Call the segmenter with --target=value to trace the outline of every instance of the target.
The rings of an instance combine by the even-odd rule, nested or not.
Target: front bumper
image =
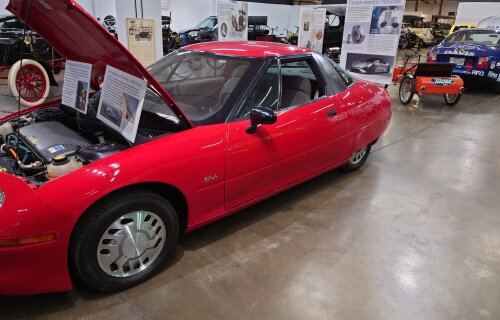
[[[72,285],[68,269],[67,256],[70,233],[68,226],[70,222],[40,199],[36,193],[25,181],[6,173],[0,173],[0,188],[5,192],[5,203],[0,209],[0,239],[5,240],[26,237],[30,237],[53,232],[57,238],[50,242],[12,247],[0,247],[0,295],[23,295],[71,290]]]

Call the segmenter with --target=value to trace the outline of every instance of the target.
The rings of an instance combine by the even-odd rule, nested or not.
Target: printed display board
[[[299,31],[298,38],[298,47],[308,48],[316,51],[322,54],[322,49],[323,45],[326,14],[326,8],[301,8],[300,21]]]
[[[218,24],[218,41],[227,41],[248,40],[248,3],[236,2],[228,0],[218,0],[217,4]]]
[[[127,18],[128,42],[128,48],[143,65],[149,65],[156,61],[155,40],[154,23],[154,19],[147,19]]]
[[[406,0],[348,0],[347,5],[340,63],[342,67],[351,72],[358,77],[374,83],[387,84],[391,82],[402,24],[404,9]]]
[[[91,64],[76,61],[66,60],[62,98],[62,104],[75,109],[80,112],[86,114],[87,110],[91,76],[92,68]]]
[[[97,118],[116,130],[131,142],[135,142],[137,132],[145,96],[147,84],[145,80],[141,79],[110,66],[107,66],[97,114]]]

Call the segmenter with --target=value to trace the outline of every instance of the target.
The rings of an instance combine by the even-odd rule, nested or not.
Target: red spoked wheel
[[[11,68],[9,72],[8,79],[10,89],[14,97],[20,101],[22,105],[29,107],[35,106],[44,102],[49,94],[50,88],[50,81],[47,73],[45,69],[41,64],[34,60],[28,59],[22,59],[22,71],[21,68],[21,61],[16,62]]]

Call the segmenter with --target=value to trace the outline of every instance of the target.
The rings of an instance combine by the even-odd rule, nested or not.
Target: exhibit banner
[[[308,48],[316,51],[322,53],[326,15],[326,8],[309,8],[301,7],[300,20],[298,38],[298,47]]]
[[[141,79],[110,66],[107,66],[97,114],[97,118],[116,130],[131,142],[135,142],[137,132],[145,96],[147,84],[145,80]]]
[[[217,4],[218,24],[218,41],[236,41],[241,40],[246,41],[248,38],[248,4],[246,3],[227,0],[218,0]]]
[[[149,65],[156,61],[155,40],[154,23],[154,19],[148,19],[126,18],[128,34],[128,48],[143,65]]]
[[[347,4],[340,62],[341,66],[352,73],[357,77],[374,83],[387,84],[391,82],[393,69],[395,64],[405,5],[406,0],[348,0]]]
[[[62,98],[62,104],[75,109],[80,112],[86,114],[87,110],[91,76],[92,68],[91,64],[76,61],[66,60],[64,79]]]

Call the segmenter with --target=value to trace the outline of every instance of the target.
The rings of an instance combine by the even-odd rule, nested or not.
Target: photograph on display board
[[[367,36],[369,32],[370,28],[370,22],[346,22],[343,29],[347,31],[344,32],[342,41],[343,45],[352,45],[357,46],[366,45],[368,41],[367,40]]]
[[[218,30],[218,40],[221,41],[248,40],[248,4],[246,3],[235,2],[226,0],[219,0],[217,4],[218,18],[219,27]]]
[[[369,75],[372,74],[390,74],[390,73],[394,59],[392,56],[378,55],[367,54],[353,53],[348,53],[346,63],[346,69],[354,73]]]
[[[82,112],[86,111],[88,95],[89,91],[89,83],[84,81],[78,81],[77,84],[77,91],[76,95],[75,104],[76,109]]]
[[[156,56],[154,38],[155,40],[154,25],[154,20],[150,19],[145,19],[127,18],[128,47],[129,49],[143,65],[148,65],[156,61]]]
[[[374,6],[372,13],[370,30],[370,34],[392,34],[396,35],[399,34],[401,27],[403,18],[403,14],[404,6]]]

